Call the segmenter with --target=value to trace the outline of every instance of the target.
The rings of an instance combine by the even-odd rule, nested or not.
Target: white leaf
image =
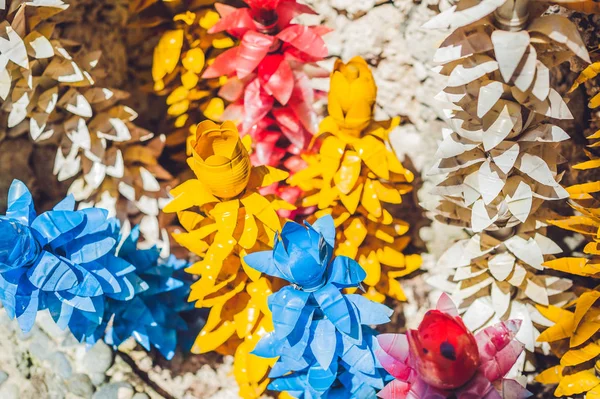
[[[160,191],[160,184],[156,179],[148,170],[143,167],[140,167],[139,170],[142,181],[142,186],[145,191],[156,192]]]
[[[94,162],[89,172],[85,174],[84,179],[88,186],[94,189],[94,190],[100,187],[106,176],[106,166],[98,162]]]
[[[512,285],[516,287],[520,287],[523,283],[527,274],[527,272],[524,267],[523,267],[517,262],[514,266],[512,276],[511,274],[507,281]]]
[[[517,340],[523,343],[528,352],[532,352],[535,350],[536,334],[535,330],[531,321],[530,314],[526,305],[519,301],[514,300],[511,304],[511,310],[509,318],[510,319],[522,320],[521,326],[516,336]]]
[[[27,107],[29,106],[30,100],[28,93],[24,92],[19,99],[11,104],[11,109],[8,118],[7,127],[11,128],[19,124],[26,118],[27,114]]]
[[[518,143],[504,141],[499,144],[493,149],[489,152],[495,164],[504,174],[508,174],[514,165],[518,157],[520,150]]]
[[[25,69],[29,69],[29,61],[25,44],[21,38],[7,21],[3,21],[0,25],[0,32],[4,32],[4,34],[0,34],[0,69],[4,69],[9,61],[11,61],[17,65]]]
[[[513,270],[515,263],[515,259],[510,253],[502,252],[490,258],[488,262],[488,267],[490,272],[495,279],[499,281],[504,281],[510,274]]]
[[[557,186],[558,184],[555,180],[554,174],[543,159],[535,155],[531,155],[523,152],[519,163],[517,164],[517,168],[523,173],[542,184],[549,186]]]
[[[139,200],[134,202],[137,208],[143,213],[147,215],[158,216],[159,212],[158,202],[157,199],[142,195]]]
[[[505,101],[499,101],[490,112],[487,113],[483,119],[484,127],[483,143],[485,151],[489,151],[495,147],[510,135],[513,130],[519,132],[522,127],[522,122],[521,107],[517,103]]]
[[[548,97],[550,90],[550,72],[548,68],[541,62],[537,60],[536,67],[536,74],[533,87],[531,88],[531,92],[538,100],[543,101]]]
[[[545,101],[541,102],[537,102],[532,105],[533,110],[537,113],[544,115],[551,118],[565,120],[569,120],[573,119],[573,116],[568,107],[568,106],[559,93],[555,89],[550,89],[548,97]]]
[[[497,213],[491,217],[488,213],[484,201],[480,199],[475,202],[472,208],[471,221],[471,225],[474,232],[480,232],[484,230],[491,225],[496,221],[498,217]]]
[[[506,202],[511,214],[523,223],[525,223],[531,211],[533,198],[531,187],[522,180],[518,180],[518,185],[513,195],[506,195]],[[516,184],[516,180],[510,180],[507,185]],[[510,186],[509,190],[512,190]]]
[[[51,58],[54,54],[53,46],[47,38],[38,32],[32,31],[25,39],[26,45],[31,49],[30,53],[34,58],[39,59]]]
[[[573,53],[588,63],[592,63],[591,62],[588,52],[576,26],[564,16],[556,15],[547,15],[534,19],[527,29],[531,32],[538,32],[543,34],[558,43],[566,45]]]
[[[553,255],[562,253],[562,249],[555,242],[549,238],[541,234],[535,233],[534,239],[538,245],[543,255]]]
[[[527,131],[526,133],[519,137],[519,141],[534,142],[558,142],[565,141],[571,137],[560,127],[549,123],[545,123],[539,125],[532,129]]]
[[[121,195],[131,202],[135,202],[136,198],[135,197],[135,188],[132,186],[122,181],[120,181],[118,186],[118,190]]]
[[[73,143],[82,148],[86,150],[91,150],[91,137],[88,128],[84,119],[80,118],[71,118],[65,123],[65,127],[66,133],[68,137]]]
[[[530,266],[538,270],[543,270],[542,264],[544,261],[543,255],[537,243],[533,238],[525,239],[520,236],[516,235],[503,242],[505,246],[518,258]]]
[[[494,48],[495,55],[499,66],[500,71],[505,83],[509,83],[520,62],[529,46],[530,40],[529,34],[525,31],[519,31],[513,32],[501,30],[496,30],[492,33],[491,38]]]
[[[489,112],[502,96],[505,91],[505,85],[500,82],[491,80],[486,82],[482,83],[477,100],[477,115],[479,118],[483,118],[483,116]]]
[[[485,204],[488,205],[494,200],[501,191],[504,185],[504,180],[499,176],[498,172],[494,170],[489,160],[486,160],[486,162],[482,163],[478,172],[478,183],[479,189]]]
[[[113,177],[118,178],[122,178],[124,175],[124,161],[123,156],[121,150],[117,149],[116,151],[115,160],[113,165],[107,165],[106,174]]]
[[[535,302],[545,306],[549,306],[548,294],[541,278],[537,278],[536,276],[532,276],[532,278],[528,279],[524,291],[525,295]]]
[[[522,66],[517,73],[517,77],[514,81],[516,87],[523,91],[527,91],[532,84],[536,75],[537,67],[536,69],[537,61],[537,53],[534,47],[530,45],[529,47],[529,51],[527,52],[525,61]]]
[[[10,73],[7,69],[0,69],[0,98],[2,98],[2,100],[6,100],[12,86],[12,79]]]
[[[498,69],[498,63],[490,57],[481,55],[476,55],[469,58],[454,68],[450,74],[447,84],[448,87],[454,87],[464,85],[474,81]]]
[[[477,53],[483,53],[492,49],[492,44],[490,38],[483,25],[479,25],[475,29],[465,28],[461,28],[456,30],[449,36],[445,40],[436,51],[433,58],[433,62],[442,64],[457,60]]]
[[[481,197],[479,186],[478,170],[465,177],[462,187],[462,195],[465,202],[465,206],[469,206]]]
[[[457,6],[453,6],[435,17],[422,26],[423,28],[430,29],[445,29],[450,28],[454,29],[466,26],[481,19],[490,14],[505,3],[506,0],[463,0],[460,5],[461,9],[456,12]]]
[[[477,298],[469,307],[463,316],[463,321],[465,325],[469,330],[474,331],[480,328],[486,324],[494,315],[494,308],[490,299],[490,297]]]
[[[493,307],[497,317],[501,318],[508,310],[510,305],[511,295],[511,287],[506,283],[502,283],[496,282],[491,285],[491,299]]]
[[[81,168],[81,159],[79,155],[79,150],[76,146],[72,146],[69,152],[65,158],[60,147],[57,151],[54,165],[53,174],[57,175],[57,181],[65,181],[75,176],[80,172]]]
[[[452,133],[451,135],[444,137],[443,141],[441,142],[435,155],[436,158],[448,158],[456,156],[476,148],[479,145],[461,137],[456,133]]]

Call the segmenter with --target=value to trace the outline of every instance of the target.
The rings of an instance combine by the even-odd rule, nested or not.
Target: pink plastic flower
[[[438,302],[437,309],[427,312],[417,330],[411,330],[406,334],[383,334],[377,337],[380,347],[376,355],[382,366],[396,379],[387,385],[377,396],[386,399],[442,399],[453,397],[460,399],[500,399],[504,398],[517,399],[529,397],[530,393],[516,381],[505,377],[525,347],[514,338],[520,327],[521,320],[510,320],[486,328],[474,335],[468,330],[462,321],[454,304],[445,293]]]

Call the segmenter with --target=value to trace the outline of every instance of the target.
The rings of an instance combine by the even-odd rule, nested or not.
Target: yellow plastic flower
[[[248,153],[251,144],[247,139],[242,140],[234,123],[228,122],[218,125],[211,121],[204,121],[197,126],[195,138],[191,141],[192,157],[188,158],[188,164],[196,176],[170,191],[174,199],[165,207],[164,212],[177,212],[181,224],[186,231],[174,234],[174,240],[201,258],[186,271],[200,277],[192,286],[189,301],[196,301],[196,306],[211,309],[205,326],[198,336],[192,349],[193,353],[203,353],[215,350],[223,354],[237,354],[234,366],[236,377],[240,385],[240,394],[245,398],[258,398],[267,386],[266,375],[271,362],[249,354],[260,337],[273,329],[266,298],[272,292],[271,283],[258,272],[248,267],[242,260],[246,254],[271,248],[276,232],[281,230],[283,220],[276,214],[279,209],[294,210],[293,206],[273,196],[262,196],[257,189],[288,178],[288,173],[268,166],[251,167]]]
[[[207,30],[219,21],[219,15],[214,9],[214,1],[205,1],[193,2],[189,9],[178,7],[172,7],[177,13],[173,16],[170,29],[163,34],[154,51],[152,70],[155,91],[160,95],[165,95],[168,107],[167,113],[172,122],[173,132],[167,136],[167,144],[175,160],[184,161],[185,153],[179,150],[186,142],[189,135],[193,135],[195,126],[204,119],[217,120],[224,111],[225,103],[217,94],[218,90],[225,81],[217,79],[199,79],[206,66],[211,64],[221,51],[234,46],[234,41],[224,33],[208,34]],[[187,156],[192,152],[188,146]]]
[[[336,223],[339,245],[336,255],[344,255],[357,259],[368,275],[364,283],[368,288],[366,296],[381,303],[387,296],[400,300],[407,300],[397,279],[420,268],[421,260],[419,255],[405,255],[401,253],[411,240],[406,235],[409,224],[393,215],[390,205],[402,204],[402,196],[412,190],[413,173],[404,168],[390,148],[388,134],[399,125],[400,117],[384,122],[376,122],[371,119],[376,90],[372,76],[364,60],[356,57],[347,64],[337,62],[333,73],[329,101],[330,115],[320,124],[320,136],[323,140],[318,154],[305,156],[308,167],[298,172],[287,181],[292,185],[300,187],[306,194],[302,201],[304,207],[316,206],[319,210],[313,217],[332,214]]]
[[[596,78],[600,73],[600,61],[591,64],[583,70],[579,76],[575,81],[573,85],[570,90],[571,92],[578,88],[582,84],[586,82],[591,79]],[[591,108],[595,108],[600,107],[600,92],[590,99],[588,106]]]
[[[367,63],[363,58],[357,56],[352,59],[345,65],[340,59],[336,61],[333,72],[331,76],[331,85],[328,106],[328,110],[329,114],[340,128],[358,132],[362,131],[371,123],[373,110],[377,94],[377,87]]]

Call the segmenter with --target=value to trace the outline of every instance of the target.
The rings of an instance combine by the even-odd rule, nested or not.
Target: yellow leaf
[[[268,166],[264,165],[262,166],[256,166],[252,168],[250,180],[247,186],[254,188],[265,187],[277,182],[283,181],[289,176],[288,172]]]
[[[238,211],[240,205],[238,200],[231,200],[216,204],[214,208],[209,213],[218,227],[219,234],[224,237],[233,237],[233,234],[239,221],[239,215]]]
[[[579,296],[576,307],[574,317],[574,327],[577,329],[580,323],[588,311],[600,296],[600,291],[588,291]]]
[[[235,324],[226,320],[220,327],[213,331],[209,332],[202,330],[196,339],[192,348],[192,353],[199,354],[213,351],[226,342],[235,332]]]
[[[556,323],[556,324],[542,332],[537,339],[538,342],[552,342],[571,337],[574,331],[574,314],[565,310],[552,306],[545,308],[536,304],[536,307],[540,312],[545,317]]]
[[[600,93],[598,94],[597,94],[589,101],[588,106],[590,108],[595,108],[600,107]]]
[[[348,195],[340,194],[339,196],[340,200],[344,206],[350,214],[354,214],[357,208],[360,201],[361,195],[363,192],[363,183],[357,185],[355,189]]]
[[[343,156],[346,145],[338,138],[334,136],[330,136],[324,139],[320,150],[321,160],[321,169],[323,177],[323,181],[327,184],[332,180],[334,175],[340,166],[340,162]]]
[[[583,70],[575,81],[572,87],[569,92],[571,92],[578,88],[581,84],[597,76],[600,72],[600,62],[597,62],[590,65]]]
[[[403,302],[407,301],[407,298],[402,288],[400,283],[392,277],[388,277],[388,282],[389,286],[388,291],[388,296],[389,296],[399,301]]]
[[[579,349],[572,349],[565,353],[561,358],[560,362],[562,366],[575,366],[593,359],[600,354],[600,346],[594,343],[591,343]]]
[[[573,169],[582,170],[586,170],[600,167],[600,159],[595,159],[591,160],[576,164],[577,165],[572,166]]]
[[[371,286],[375,286],[379,282],[381,278],[381,265],[378,260],[375,252],[370,251],[367,257],[363,255],[359,258],[359,263],[365,271],[367,275],[363,282],[367,285]]]
[[[356,143],[355,142],[354,147],[363,161],[371,171],[381,178],[388,180],[390,178],[387,159],[387,154],[388,150],[383,142],[373,136],[369,135],[362,138]]]
[[[281,225],[279,217],[267,199],[256,192],[250,194],[243,197],[241,201],[248,212],[255,216],[266,226],[273,231],[281,231]]]
[[[375,190],[380,201],[392,204],[398,204],[402,203],[402,198],[398,190],[393,187],[393,185],[380,182],[376,180],[374,182]]]
[[[163,210],[166,213],[171,213],[181,211],[196,206],[201,206],[207,204],[207,203],[218,202],[219,200],[211,194],[201,182],[195,179],[190,179],[170,191],[170,194],[174,197],[172,201],[167,204]]]
[[[557,365],[557,366],[552,367],[543,371],[535,377],[535,381],[544,384],[558,384],[563,377],[562,372],[563,374],[564,366]]]
[[[405,256],[400,252],[388,246],[384,246],[384,247],[377,250],[378,260],[383,264],[392,267],[405,267],[406,263],[405,262]]]
[[[571,274],[583,276],[587,276],[588,274],[585,269],[588,260],[584,258],[565,257],[547,261],[542,265],[551,269]]]
[[[336,186],[341,193],[345,195],[349,194],[356,184],[360,175],[361,167],[361,159],[354,151],[347,151],[345,153],[339,169],[334,176],[334,181]]]
[[[258,228],[254,217],[250,214],[246,214],[244,218],[244,229],[241,236],[238,241],[238,243],[242,248],[249,249],[253,247],[256,243],[258,235]]]
[[[361,199],[361,203],[369,213],[378,218],[382,216],[382,207],[380,202],[375,191],[373,180],[367,179],[363,190],[363,194]]]
[[[589,370],[585,370],[574,374],[563,376],[563,377],[555,391],[555,395],[559,397],[562,396],[570,396],[586,392],[599,385],[600,381],[596,375],[593,369]]]

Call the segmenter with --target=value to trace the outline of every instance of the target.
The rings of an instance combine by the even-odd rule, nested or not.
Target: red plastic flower
[[[480,398],[485,399],[497,399],[506,398],[517,399],[529,397],[529,393],[519,382],[504,377],[512,367],[523,350],[523,344],[516,340],[515,336],[520,327],[520,320],[510,320],[486,328],[474,335],[465,326],[450,298],[444,294],[439,300],[437,309],[427,312],[417,330],[411,330],[406,334],[383,334],[377,337],[380,348],[375,354],[383,367],[396,379],[387,385],[377,396],[386,399],[439,399],[453,397],[460,399]]]

